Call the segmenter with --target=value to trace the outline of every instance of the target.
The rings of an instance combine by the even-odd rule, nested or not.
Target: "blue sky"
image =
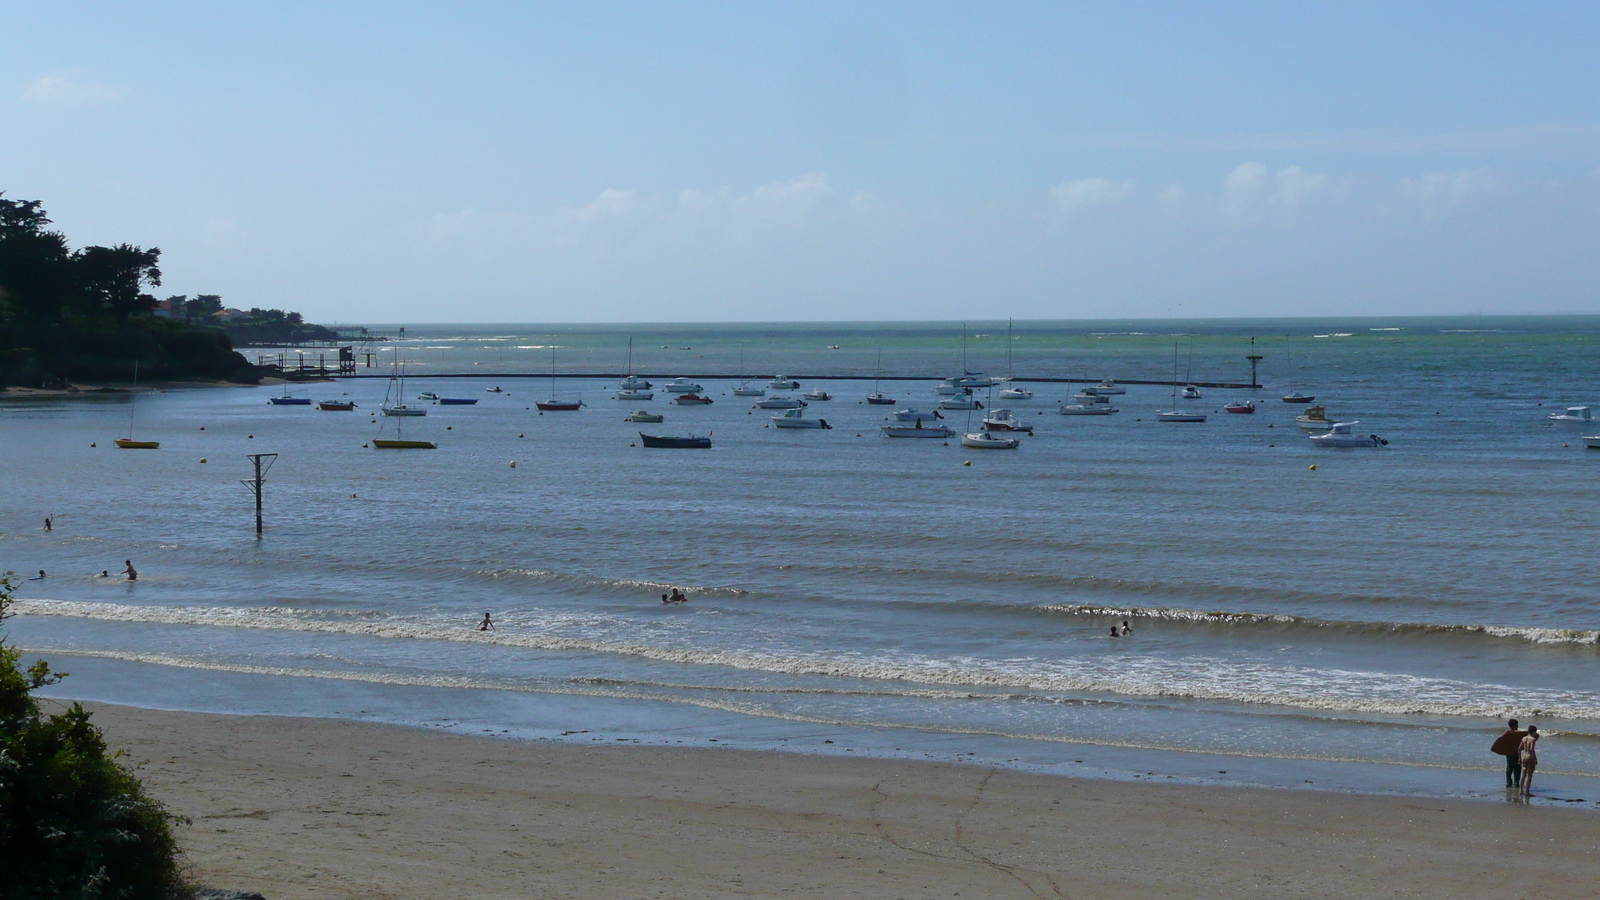
[[[10,198],[41,199],[75,244],[129,241],[163,248],[164,293],[220,292],[231,305],[299,308],[315,321],[588,321],[1031,318],[1592,312],[1600,267],[1600,5],[1363,3],[981,4],[629,4],[5,4],[0,9],[0,188]]]

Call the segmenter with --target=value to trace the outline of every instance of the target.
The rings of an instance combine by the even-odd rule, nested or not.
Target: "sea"
[[[1600,479],[1593,427],[1552,421],[1550,414],[1600,402],[1600,316],[1435,318],[730,324],[368,326],[394,338],[358,343],[356,376],[286,387],[141,386],[137,392],[0,398],[0,570],[16,572],[16,616],[1,626],[14,644],[72,674],[47,694],[154,708],[353,719],[522,741],[721,747],[945,761],[1093,778],[1506,800],[1501,759],[1487,751],[1509,715],[1542,727],[1538,802],[1600,808]],[[970,371],[1012,379],[1031,399],[977,398],[1036,426],[1016,450],[974,450],[952,440],[887,439],[879,431],[892,409],[935,407],[937,380]],[[732,388],[782,374],[833,395],[807,407],[831,429],[783,430]],[[1319,449],[1296,424],[1292,390],[1388,443],[1373,448]],[[378,413],[403,368],[405,401],[427,409],[403,431],[437,450],[373,450],[399,423]],[[1115,416],[1060,416],[1074,391],[1107,377],[1125,383]],[[679,407],[661,386],[676,375],[700,382],[712,405]],[[629,368],[656,383],[653,401],[614,400],[617,380]],[[643,448],[640,433],[710,436],[709,450]],[[268,404],[282,394],[357,402],[353,413]],[[329,349],[249,348],[251,358],[316,363]],[[256,535],[252,454],[264,454],[263,535]],[[978,430],[984,412],[944,412],[956,431]],[[539,413],[535,400],[582,399],[580,411]],[[1160,422],[1159,411],[1205,411],[1205,423]],[[1204,385],[1201,400],[1175,399],[1172,381]],[[479,401],[450,407],[417,399],[424,392]],[[637,408],[665,415],[659,426],[624,421]],[[874,388],[897,399],[892,408],[863,402]],[[129,433],[159,450],[116,449]],[[1223,404],[1247,399],[1255,414],[1225,414]]]

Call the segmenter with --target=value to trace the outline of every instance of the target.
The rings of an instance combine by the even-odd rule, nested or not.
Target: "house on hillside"
[[[225,308],[211,314],[212,321],[216,324],[224,324],[243,319],[247,317],[247,313],[241,310],[234,308]]]
[[[172,319],[184,318],[184,313],[180,303],[176,305],[172,299],[160,300],[151,312],[152,316],[157,318]]]

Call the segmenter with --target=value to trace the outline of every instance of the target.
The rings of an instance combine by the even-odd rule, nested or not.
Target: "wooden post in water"
[[[1257,364],[1264,356],[1252,352],[1255,344],[1255,339],[1252,335],[1251,339],[1252,353],[1246,357],[1250,361],[1252,370],[1250,386],[1259,390],[1260,386],[1257,376]]]
[[[253,493],[255,501],[255,531],[259,539],[263,534],[263,492],[264,476],[279,455],[275,453],[247,455],[254,465],[254,478],[240,481]]]

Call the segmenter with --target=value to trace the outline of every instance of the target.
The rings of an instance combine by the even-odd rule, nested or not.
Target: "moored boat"
[[[663,390],[669,393],[692,393],[696,394],[701,392],[705,389],[702,385],[690,381],[685,377],[679,377],[668,382],[663,385]]]
[[[1192,384],[1186,384],[1182,390],[1181,396],[1186,399],[1202,399],[1202,394],[1198,387]]]
[[[1092,416],[1103,416],[1118,413],[1119,409],[1111,404],[1108,398],[1101,397],[1093,401],[1083,401],[1073,405],[1064,405],[1059,408],[1059,414],[1064,415],[1075,416],[1079,415]]]
[[[801,408],[807,405],[804,401],[789,395],[774,395],[764,398],[753,405],[757,408],[768,409],[786,409]]]
[[[312,401],[308,398],[303,397],[283,396],[269,398],[269,403],[273,405],[292,405],[297,406],[310,405]]]
[[[372,439],[371,444],[374,449],[437,449],[436,444],[430,441],[407,440],[397,439]]]
[[[566,401],[553,399],[546,401],[536,401],[535,406],[539,411],[576,411],[585,407],[583,401]]]
[[[639,436],[644,448],[673,448],[696,449],[708,449],[712,446],[710,436],[702,437],[690,435],[685,436],[652,435],[641,432]]]
[[[1360,422],[1336,422],[1326,433],[1311,435],[1307,438],[1316,446],[1326,448],[1375,448],[1387,445],[1387,441],[1374,434],[1366,435],[1356,434],[1352,428]]]
[[[1255,404],[1251,401],[1235,401],[1224,406],[1225,412],[1233,414],[1253,414],[1256,409]]]
[[[1003,438],[984,431],[982,432],[964,433],[961,438],[961,446],[976,449],[1017,449],[1020,445],[1020,440],[1013,438]]]
[[[1295,419],[1297,425],[1302,429],[1314,431],[1329,429],[1335,424],[1335,420],[1327,418],[1324,406],[1310,406]]]
[[[1303,404],[1310,404],[1316,397],[1304,395],[1296,391],[1294,391],[1282,397],[1282,401],[1286,403]]]
[[[901,438],[936,439],[948,438],[957,434],[954,430],[942,425],[936,425],[929,427],[923,427],[919,419],[915,425],[887,424],[880,426],[881,431],[886,437]]]
[[[1034,426],[1015,417],[1010,409],[996,409],[982,419],[986,431],[992,432],[996,431],[1032,434],[1034,430]]]
[[[936,410],[925,411],[914,408],[907,408],[894,411],[893,416],[897,422],[908,422],[919,423],[923,421],[931,422],[944,419],[943,415]]]
[[[819,388],[814,388],[813,390],[806,392],[802,395],[807,401],[830,401],[832,398],[828,392]]]
[[[1592,412],[1590,406],[1573,406],[1566,408],[1564,412],[1551,414],[1547,417],[1554,422],[1585,425],[1592,424]]]
[[[356,407],[356,403],[352,401],[325,400],[318,403],[318,408],[322,411],[353,411]]]
[[[694,393],[683,393],[674,398],[673,402],[681,406],[694,405],[712,405],[713,399]]]
[[[436,402],[441,405],[475,405],[479,402],[478,398],[461,398],[439,397]]]
[[[789,409],[779,415],[769,417],[776,428],[784,429],[832,429],[825,419],[809,417],[803,409]]]
[[[117,438],[112,441],[116,446],[122,449],[159,449],[159,442],[153,441],[140,441],[127,438]]]
[[[637,423],[661,423],[665,420],[663,414],[653,413],[646,410],[638,410],[631,413],[626,417],[626,421]]]
[[[779,375],[768,382],[768,387],[777,390],[794,390],[799,388],[800,384],[798,381],[783,375]]]
[[[653,399],[653,392],[648,390],[640,389],[628,389],[619,389],[614,395],[614,399],[621,401],[644,401]]]
[[[982,403],[969,393],[963,393],[953,396],[946,396],[937,403],[939,409],[952,410],[975,410],[984,408]]]

